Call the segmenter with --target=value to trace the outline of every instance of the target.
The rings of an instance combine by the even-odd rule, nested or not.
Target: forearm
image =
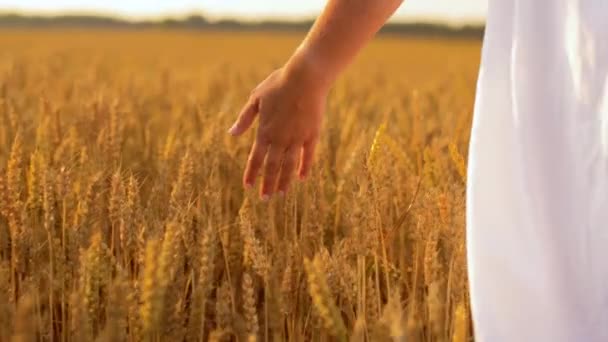
[[[404,0],[329,0],[323,12],[317,20],[304,40],[287,64],[288,70],[300,77],[313,76],[315,82],[321,82],[328,86],[335,80],[342,70],[350,64],[357,54],[374,36]]]

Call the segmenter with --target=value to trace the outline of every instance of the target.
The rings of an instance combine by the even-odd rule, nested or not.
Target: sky
[[[165,15],[176,16],[191,13],[203,13],[217,17],[244,17],[248,19],[286,17],[294,18],[315,16],[322,8],[326,0],[153,0],[29,0],[0,0],[0,12],[13,11],[52,14],[64,12],[97,12],[133,18],[152,17],[157,17]],[[394,18],[398,20],[422,20],[445,21],[452,23],[460,23],[472,21],[478,22],[483,20],[487,6],[487,0],[406,0]]]

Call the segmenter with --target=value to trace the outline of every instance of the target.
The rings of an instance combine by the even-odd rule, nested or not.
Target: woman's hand
[[[286,66],[273,72],[253,90],[249,99],[241,111],[235,124],[230,128],[229,133],[236,136],[243,134],[252,124],[259,114],[259,123],[256,139],[251,150],[243,180],[245,187],[252,187],[259,173],[263,173],[263,181],[259,192],[263,200],[267,200],[276,192],[284,196],[297,169],[299,179],[303,179],[309,174],[313,161],[315,148],[318,141],[328,89],[327,83],[322,81],[322,77],[316,77],[309,67],[305,67],[300,63]]]
[[[310,170],[319,134],[325,102],[329,86],[346,66],[352,61],[359,50],[370,40],[386,21],[397,9],[403,0],[370,1],[366,0],[329,0],[323,12],[315,22],[304,40],[285,67],[274,72],[253,91],[249,100],[241,112],[237,121],[229,131],[232,135],[240,135],[250,127],[259,113],[260,119],[256,140],[251,151],[244,177],[245,186],[252,186],[262,166],[264,176],[261,192],[262,199],[267,200],[278,189],[279,193],[285,193],[297,167],[300,178],[304,178]]]

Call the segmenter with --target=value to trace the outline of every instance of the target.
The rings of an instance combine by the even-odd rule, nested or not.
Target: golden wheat
[[[302,34],[149,31],[0,30],[0,311],[0,341],[346,341],[471,341],[464,243],[464,208],[467,146],[480,44],[476,41],[410,38],[384,36],[375,41],[336,84],[327,101],[327,115],[314,169],[308,182],[296,182],[287,196],[262,204],[254,191],[241,188],[241,177],[254,132],[236,140],[225,133],[252,88],[295,49]]]

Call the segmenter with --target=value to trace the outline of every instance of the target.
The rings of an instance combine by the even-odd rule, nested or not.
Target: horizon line
[[[200,16],[213,22],[227,20],[233,20],[241,22],[250,23],[269,21],[294,22],[305,22],[314,21],[317,17],[319,13],[310,13],[299,15],[254,15],[250,16],[236,15],[228,13],[215,13],[211,11],[199,10],[196,9],[184,11],[168,11],[163,13],[135,15],[108,10],[44,10],[36,11],[16,9],[0,9],[0,16],[14,15],[28,17],[49,17],[47,18],[66,16],[87,16],[111,18],[131,22],[160,21],[170,19],[184,19],[194,16]],[[393,24],[438,24],[450,26],[483,26],[485,23],[485,17],[467,17],[456,19],[449,19],[442,16],[419,16],[415,18],[400,16],[394,16],[386,23]]]

